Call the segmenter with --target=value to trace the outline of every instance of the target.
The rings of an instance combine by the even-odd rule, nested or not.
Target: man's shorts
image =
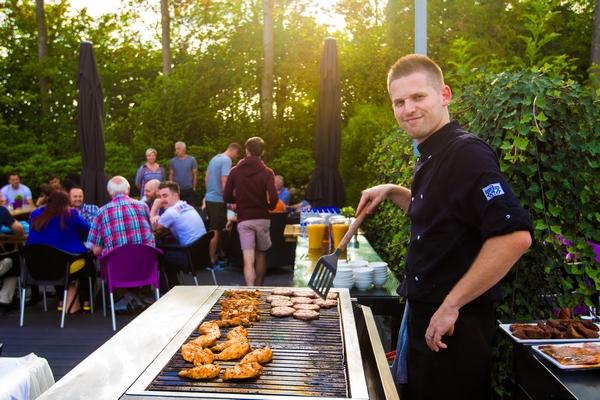
[[[242,250],[252,250],[265,251],[269,249],[272,245],[270,237],[270,219],[256,219],[254,220],[248,220],[238,223],[237,227]]]
[[[220,231],[226,227],[227,219],[227,207],[226,203],[218,202],[214,202],[206,201],[206,210],[208,217],[210,228],[211,230]]]

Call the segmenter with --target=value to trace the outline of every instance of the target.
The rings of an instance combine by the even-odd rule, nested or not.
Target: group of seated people
[[[65,251],[84,255],[85,267],[73,272],[72,279],[79,280],[84,311],[90,308],[88,280],[82,278],[94,268],[93,256],[104,256],[117,247],[129,244],[144,244],[152,246],[163,243],[185,246],[197,240],[207,232],[204,221],[196,209],[180,199],[180,187],[176,182],[153,179],[144,183],[142,201],[129,197],[130,185],[126,178],[117,175],[108,182],[107,189],[112,201],[101,207],[84,203],[84,190],[65,179],[62,184],[56,175],[49,175],[48,184],[42,187],[42,194],[35,204],[37,208],[31,214],[29,221],[30,229],[26,244],[47,244]],[[186,267],[188,263],[187,255],[183,252],[173,250],[165,253],[163,258],[164,272],[161,276],[161,291],[163,294],[178,283],[178,267]],[[21,194],[25,204],[34,205],[30,189],[21,183],[17,173],[10,173],[8,184],[0,192],[0,206],[13,204],[16,195]],[[12,268],[10,257],[0,261],[0,278],[4,281],[0,293],[0,311],[17,307],[13,300],[17,276],[2,276]],[[275,181],[283,211],[294,212],[308,203],[289,206],[290,192],[284,185],[283,177],[277,174]],[[23,233],[21,224],[12,217],[6,208],[0,207],[0,216],[2,224],[12,229],[17,234]],[[153,233],[168,230],[168,236],[157,240]],[[56,287],[59,292],[65,288]]]
[[[84,203],[84,193],[80,187],[74,186],[67,190],[59,184],[43,195],[43,200],[39,200],[40,207],[32,212],[29,221],[30,229],[26,244],[47,244],[70,253],[81,254],[86,262],[86,268],[82,268],[72,274],[71,278],[79,280],[84,311],[90,308],[89,289],[87,279],[82,279],[85,273],[94,269],[93,256],[104,256],[117,247],[129,244],[143,244],[154,246],[161,241],[183,245],[192,243],[206,233],[204,222],[195,208],[180,200],[180,189],[176,182],[152,180],[146,183],[144,189],[144,202],[129,197],[130,185],[125,177],[115,176],[108,182],[107,189],[112,201],[101,207]],[[161,278],[161,292],[165,292],[179,283],[177,278],[178,266],[188,266],[187,256],[181,251],[167,251],[164,256],[165,274]],[[13,300],[16,283],[16,276],[2,277],[12,266],[9,261],[0,261],[0,278],[3,282],[0,298],[0,312],[18,307]],[[15,234],[23,234],[22,225],[13,219],[6,207],[0,207],[0,216],[2,224],[12,229]],[[160,240],[156,240],[153,232],[168,229],[168,236]],[[24,185],[19,184],[21,192],[26,194],[31,192],[23,189]],[[12,186],[15,176],[11,175],[8,186]],[[26,198],[28,204],[33,204],[30,194]],[[0,193],[0,198],[4,198],[4,188]],[[56,287],[59,292],[65,289]]]

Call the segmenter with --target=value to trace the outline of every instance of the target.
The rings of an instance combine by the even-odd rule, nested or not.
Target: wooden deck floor
[[[4,343],[2,356],[11,357],[20,357],[32,353],[47,359],[57,381],[114,335],[112,327],[110,312],[105,319],[102,312],[101,294],[97,296],[96,313],[85,314],[67,315],[65,319],[65,328],[60,328],[60,314],[57,310],[58,298],[48,298],[48,312],[44,312],[43,300],[25,308],[24,327],[19,326],[20,312],[16,311],[8,314],[0,315],[0,343]],[[281,267],[268,270],[264,286],[292,286],[293,267]],[[218,284],[225,286],[244,286],[243,274],[241,268],[227,268],[227,270],[215,272]],[[135,315],[116,315],[117,330],[121,329],[135,318]],[[214,285],[211,273],[207,271],[200,271],[198,275],[200,285]],[[193,284],[192,276],[188,275],[185,279],[185,284]]]

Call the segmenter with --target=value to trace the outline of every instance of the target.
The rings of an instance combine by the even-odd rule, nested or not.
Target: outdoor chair
[[[210,269],[215,285],[217,285],[217,282],[210,256],[209,245],[215,233],[211,230],[195,241],[185,246],[179,245],[166,244],[158,245],[165,253],[169,251],[179,251],[185,253],[188,259],[188,269],[193,276],[196,286],[199,286],[196,271],[202,268]],[[169,265],[166,262],[164,268],[180,268],[180,282],[183,283],[183,269],[187,269],[179,265]]]
[[[111,308],[113,330],[116,331],[116,324],[114,306],[114,297],[113,293],[115,288],[127,288],[138,287],[146,285],[154,285],[157,301],[159,298],[159,285],[158,258],[162,251],[154,247],[143,244],[128,244],[116,248],[104,255],[98,257],[100,264],[100,271],[102,283],[102,292],[104,316],[106,316],[106,304],[105,297],[104,282],[108,281],[108,286]]]
[[[26,289],[28,285],[39,285],[43,287],[44,310],[47,312],[46,286],[64,286],[62,314],[61,319],[61,328],[63,328],[67,306],[67,291],[70,279],[70,267],[73,262],[82,258],[88,258],[90,253],[84,254],[69,253],[49,245],[39,244],[30,244],[20,248],[20,253],[22,257],[20,283],[21,294],[20,303],[21,308],[20,323],[23,327],[25,303]],[[89,283],[91,309],[93,313],[93,295],[92,278],[87,268],[85,270]]]

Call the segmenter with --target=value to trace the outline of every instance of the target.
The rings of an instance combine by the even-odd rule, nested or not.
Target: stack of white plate
[[[354,285],[357,289],[361,290],[365,290],[369,288],[373,282],[374,276],[374,269],[367,267],[359,267],[353,269],[354,279]]]
[[[358,260],[352,260],[348,261],[348,265],[352,268],[367,267],[368,263],[366,260],[360,260],[356,259]]]
[[[352,269],[348,267],[339,266],[337,269],[336,275],[333,281],[334,288],[346,288],[351,289],[354,285],[354,278]]]
[[[367,267],[373,268],[374,272],[373,283],[375,287],[382,287],[388,279],[388,270],[386,262],[369,262]]]

